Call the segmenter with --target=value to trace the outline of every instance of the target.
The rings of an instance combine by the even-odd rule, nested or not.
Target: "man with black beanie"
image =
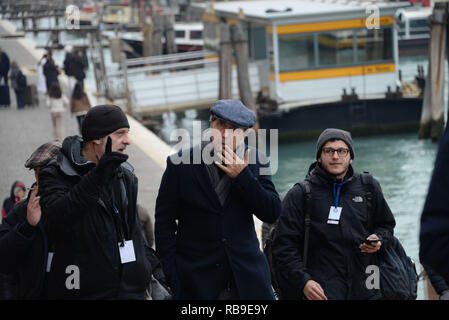
[[[389,207],[383,196],[379,183],[374,177],[366,173],[361,174],[354,171],[351,164],[355,156],[354,146],[351,134],[345,130],[329,128],[322,132],[317,141],[316,160],[310,167],[305,181],[297,184],[288,192],[283,200],[283,208],[276,231],[273,244],[273,253],[278,269],[278,282],[285,299],[335,300],[350,300],[381,299],[381,294],[378,286],[371,286],[368,278],[371,274],[367,268],[378,264],[376,252],[388,244],[393,235],[395,220]]]
[[[144,299],[145,292],[150,281],[154,258],[143,237],[136,210],[137,194],[137,179],[133,172],[133,168],[127,162],[128,156],[124,154],[126,147],[130,145],[128,120],[121,108],[114,105],[100,105],[89,109],[82,126],[82,138],[78,136],[69,136],[63,141],[62,148],[55,159],[39,172],[40,192],[43,217],[48,233],[50,250],[54,254],[48,265],[48,298],[53,299]]]

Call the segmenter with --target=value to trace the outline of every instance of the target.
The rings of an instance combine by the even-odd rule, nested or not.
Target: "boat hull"
[[[301,140],[314,139],[320,132],[326,128],[340,128],[349,130],[354,134],[360,135],[389,133],[400,132],[405,132],[418,129],[421,116],[422,106],[422,98],[399,98],[397,99],[373,99],[350,101],[343,101],[306,106],[294,107],[287,110],[278,111],[267,114],[259,114],[259,127],[263,129],[278,129],[279,137],[280,140]]]

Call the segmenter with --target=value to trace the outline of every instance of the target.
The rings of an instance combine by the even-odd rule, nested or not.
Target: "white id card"
[[[120,246],[122,245],[122,242],[118,243],[121,262],[123,264],[131,262],[136,261],[134,248],[132,239],[124,242],[124,246]]]
[[[342,207],[338,207],[336,208],[333,206],[331,206],[329,213],[328,220],[327,224],[339,224],[339,222],[342,210]]]

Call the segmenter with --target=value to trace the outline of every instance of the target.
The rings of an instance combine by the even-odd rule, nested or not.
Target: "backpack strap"
[[[370,229],[370,232],[372,232],[372,226],[373,228],[372,222],[373,202],[374,178],[369,172],[365,171],[362,173],[360,173],[361,181],[365,192],[365,196],[367,201],[368,221],[368,225]]]
[[[310,212],[312,207],[311,202],[312,198],[311,191],[310,182],[306,180],[305,180],[300,183],[299,184],[302,189],[304,193],[304,197],[305,201],[304,206],[305,206],[304,210],[305,216],[304,220],[305,224],[304,237],[303,260],[304,267],[308,266],[307,265],[308,252],[309,242],[309,237],[311,221],[311,216]]]

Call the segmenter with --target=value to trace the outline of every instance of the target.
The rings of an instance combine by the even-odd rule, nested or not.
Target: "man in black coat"
[[[449,130],[447,125],[441,141],[436,159],[433,173],[423,211],[421,218],[420,241],[420,259],[421,263],[432,268],[449,283],[449,207],[448,203],[449,193]]]
[[[8,55],[3,51],[1,47],[0,48],[0,82],[3,78],[3,83],[4,85],[8,85],[8,75],[10,68],[10,61]]]
[[[40,196],[37,195],[38,191],[38,173],[39,169],[47,164],[57,153],[61,147],[61,143],[57,141],[53,141],[41,145],[30,157],[25,164],[25,168],[34,169],[36,180],[29,193],[27,198],[21,201],[15,205],[0,226],[0,272],[14,276],[17,283],[17,287],[13,289],[15,299],[46,299],[45,284],[45,279],[48,251],[48,242],[46,233],[41,218],[41,209],[39,204]]]
[[[193,147],[168,157],[166,170],[163,176],[156,202],[155,223],[155,236],[156,250],[161,258],[164,271],[177,299],[275,299],[271,287],[269,266],[265,257],[261,250],[254,226],[253,214],[263,221],[273,222],[278,218],[281,208],[281,203],[271,179],[271,173],[263,172],[270,167],[268,161],[259,161],[264,155],[256,149],[245,145],[243,139],[243,129],[253,127],[256,115],[238,100],[219,100],[211,108],[210,124],[213,134],[212,142]]]
[[[142,234],[136,208],[137,194],[137,179],[131,167],[126,161],[129,157],[123,153],[130,142],[128,135],[129,124],[126,116],[120,107],[112,105],[100,105],[90,109],[83,123],[82,130],[83,139],[77,136],[67,137],[63,142],[62,148],[57,157],[39,172],[39,177],[42,211],[48,234],[50,250],[54,253],[48,278],[48,295],[50,299],[143,299],[151,277],[152,263],[148,255],[149,251]]]
[[[279,272],[288,282],[288,287],[284,288],[288,299],[301,299],[304,295],[308,300],[349,299],[377,299],[381,298],[379,289],[367,286],[366,281],[369,275],[366,268],[371,265],[378,265],[375,253],[388,243],[392,236],[395,220],[383,196],[379,183],[372,177],[372,200],[367,195],[360,174],[355,172],[351,165],[354,158],[354,148],[352,138],[349,132],[337,129],[327,129],[318,137],[316,157],[317,161],[311,165],[306,179],[310,187],[310,216],[311,220],[306,267],[303,262],[305,220],[305,191],[298,183],[287,194],[283,201],[283,209],[276,231],[273,246],[273,253],[278,264]],[[366,244],[364,239],[380,239],[372,244]],[[370,213],[368,207],[372,208]]]

